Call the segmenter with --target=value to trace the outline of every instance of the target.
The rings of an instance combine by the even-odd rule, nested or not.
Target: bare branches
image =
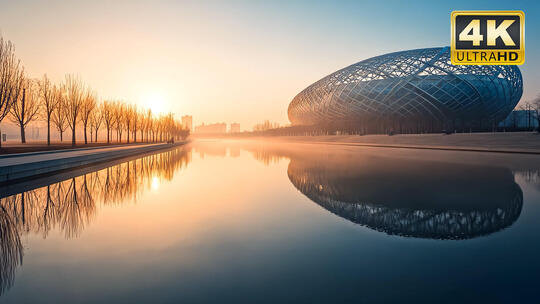
[[[26,79],[21,83],[23,83],[22,94],[20,95],[20,99],[15,102],[11,108],[10,113],[11,114],[10,119],[11,121],[20,127],[21,137],[21,142],[26,143],[25,133],[25,129],[28,124],[32,121],[36,119],[39,112],[41,106],[39,100],[39,90],[37,81],[28,79]]]
[[[59,101],[58,97],[54,91],[54,87],[51,83],[46,74],[45,74],[42,79],[39,83],[39,93],[41,101],[42,107],[44,111],[41,116],[42,119],[46,121],[47,125],[47,145],[50,145],[50,134],[51,134],[50,130],[51,120],[53,112],[57,108]]]
[[[531,109],[532,109],[537,122],[538,129],[537,130],[540,134],[540,94],[538,94],[536,98],[532,101],[531,105]]]
[[[81,110],[83,104],[84,96],[84,88],[81,80],[79,77],[69,74],[67,74],[63,86],[65,93],[66,110],[67,120],[68,125],[72,131],[72,145],[76,145],[76,126]]]
[[[113,105],[114,127],[117,133],[117,141],[121,143],[122,137],[122,131],[124,130],[125,126],[125,105],[122,101],[117,101],[113,103]]]
[[[6,41],[0,36],[0,122],[7,116],[12,106],[17,100],[21,92],[22,87],[22,83],[24,79],[24,72],[19,60],[16,59],[14,52],[14,46],[10,41]]]
[[[84,134],[85,144],[89,143],[88,142],[87,137],[87,130],[90,116],[96,107],[96,98],[97,100],[96,94],[89,89],[88,89],[85,94],[83,98],[81,111],[81,115],[80,119],[83,124]]]
[[[103,122],[103,104],[96,104],[96,106],[92,112],[91,110],[89,117],[89,121],[91,132],[91,138],[92,136],[92,131],[95,131],[95,142],[99,141],[98,140],[98,132]]]
[[[43,108],[45,111],[42,116],[42,119],[49,120],[59,101],[57,97],[54,93],[54,89],[53,85],[50,80],[45,73],[42,79],[38,82],[39,90],[39,96],[41,100]]]
[[[55,126],[60,136],[60,140],[63,141],[63,134],[67,128],[68,124],[67,125],[66,104],[66,100],[64,91],[63,87],[53,86],[52,93],[54,97],[57,101],[55,109],[52,113],[51,120]]]
[[[125,124],[127,131],[126,136],[127,134],[127,143],[131,142],[130,141],[130,131],[133,130],[133,122],[135,114],[135,107],[132,105],[127,105],[124,109],[125,114],[124,115]]]
[[[112,101],[105,101],[102,105],[102,115],[107,131],[107,143],[110,143],[111,128],[113,127],[114,123],[114,106]]]
[[[0,36],[0,123],[9,113],[12,107],[17,101],[21,92],[22,87],[22,83],[24,79],[24,72],[19,60],[16,59],[14,52],[14,46],[10,41],[6,41]],[[0,142],[0,148],[1,146],[1,140]]]

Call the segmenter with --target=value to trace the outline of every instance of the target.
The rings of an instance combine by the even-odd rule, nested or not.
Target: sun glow
[[[157,114],[164,113],[165,111],[165,101],[164,97],[160,94],[150,94],[152,95],[148,95],[143,98],[143,106],[148,109],[150,109],[153,113]]]
[[[153,178],[152,176],[151,185],[151,189],[154,190],[154,191],[159,189],[159,183],[160,185],[159,178],[154,176]]]

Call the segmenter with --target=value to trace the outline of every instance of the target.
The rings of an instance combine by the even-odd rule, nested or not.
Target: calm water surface
[[[210,140],[196,142],[185,147],[118,163],[103,165],[7,188],[0,188],[0,303],[209,303],[420,302],[432,303],[481,302],[508,303],[539,302],[538,289],[540,277],[540,158],[536,156],[295,144]]]

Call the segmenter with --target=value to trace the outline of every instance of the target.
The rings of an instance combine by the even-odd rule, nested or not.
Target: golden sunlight
[[[151,185],[151,189],[154,190],[158,190],[159,188],[159,178],[155,176],[153,177],[152,178]]]
[[[148,95],[143,98],[143,103],[144,107],[151,109],[152,113],[157,114],[163,113],[166,112],[165,105],[165,101],[164,97],[160,94],[153,93]]]

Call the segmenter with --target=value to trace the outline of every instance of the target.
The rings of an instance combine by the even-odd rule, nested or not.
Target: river
[[[538,302],[538,283],[540,279],[540,157],[531,155],[401,149],[255,141],[198,140],[184,147],[53,176],[2,189],[0,203],[0,303],[7,303],[303,303],[400,302],[427,303],[488,302]]]

